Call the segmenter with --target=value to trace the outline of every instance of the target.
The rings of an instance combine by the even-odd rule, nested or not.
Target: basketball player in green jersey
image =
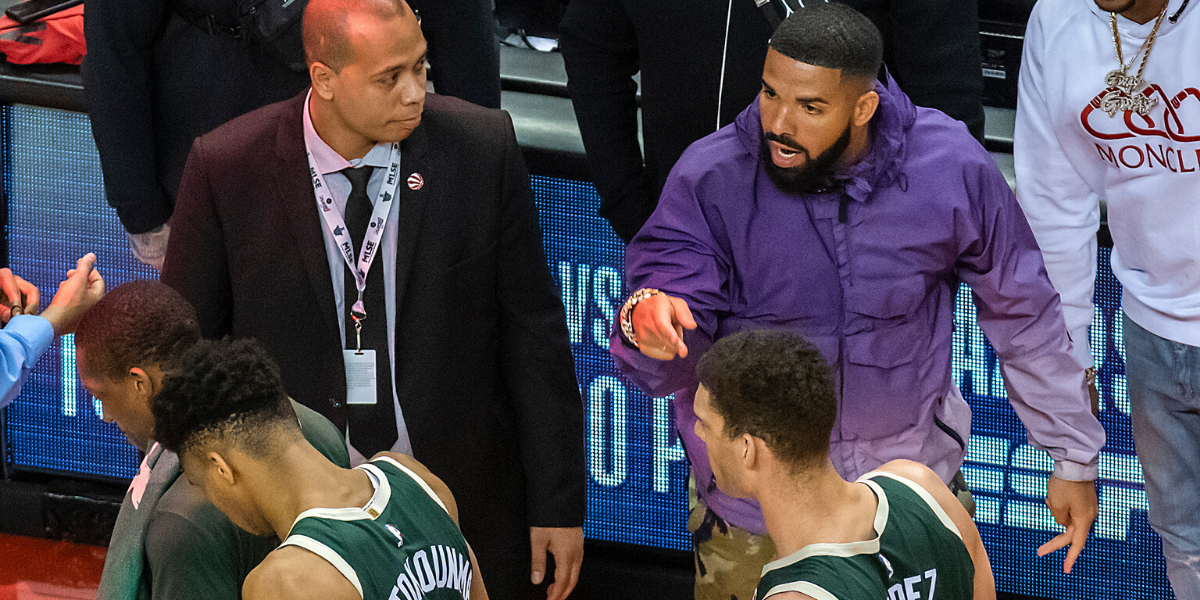
[[[452,495],[442,482],[411,457],[385,452],[355,469],[343,469],[323,457],[301,435],[276,365],[255,341],[203,341],[179,357],[165,377],[152,407],[159,443],[178,454],[186,477],[238,526],[255,534],[276,534],[284,542],[246,577],[241,594],[245,600],[285,599],[292,600],[478,600],[488,598],[473,555],[457,526],[457,510]]]
[[[762,507],[766,528],[776,547],[775,560],[765,566],[755,594],[756,600],[932,600],[995,599],[995,587],[990,565],[977,529],[962,505],[933,471],[918,462],[894,460],[852,483],[842,478],[831,465],[829,440],[838,405],[830,370],[819,351],[798,335],[786,332],[748,331],[723,338],[711,348],[698,364],[700,385],[694,405],[697,434],[705,443],[719,489],[733,496],[755,498]]]

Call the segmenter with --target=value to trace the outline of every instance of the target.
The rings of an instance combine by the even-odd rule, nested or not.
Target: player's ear
[[[148,400],[154,395],[154,388],[153,381],[149,374],[141,367],[135,366],[130,368],[129,373],[130,380],[136,389],[139,395]]]
[[[863,94],[857,99],[853,115],[853,122],[855,126],[860,127],[866,126],[874,116],[879,104],[879,94],[872,89]]]
[[[738,438],[741,451],[742,466],[746,469],[752,469],[757,466],[760,448],[757,446],[760,440],[747,433]]]
[[[219,479],[232,486],[236,481],[233,470],[222,455],[214,451],[209,451],[206,456],[210,467],[214,469]]]

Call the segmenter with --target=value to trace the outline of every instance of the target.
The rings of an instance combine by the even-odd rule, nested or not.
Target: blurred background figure
[[[599,212],[627,244],[653,212],[667,176],[687,145],[727,124],[757,96],[761,86],[760,76],[772,27],[752,0],[705,0],[683,3],[660,0],[571,0],[562,23],[560,42],[569,80],[569,88],[595,184],[602,200]],[[967,124],[976,139],[982,140],[984,123],[977,0],[850,0],[844,2],[868,16],[884,37],[884,60],[891,74],[916,105],[936,108]],[[639,85],[634,76],[640,73],[641,126],[638,122]]]

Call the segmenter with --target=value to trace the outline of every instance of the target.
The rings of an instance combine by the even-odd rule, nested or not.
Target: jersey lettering
[[[897,583],[891,586],[888,590],[888,597],[884,600],[934,600],[937,576],[937,569],[930,569],[924,573],[924,579],[929,581],[927,593],[924,597],[915,587],[921,583],[923,579],[921,575],[904,578],[903,583]]]
[[[391,592],[389,600],[408,600],[419,600],[435,589],[455,589],[464,599],[469,597],[472,578],[471,562],[456,549],[448,546],[437,545],[416,552],[406,561],[394,587]]]

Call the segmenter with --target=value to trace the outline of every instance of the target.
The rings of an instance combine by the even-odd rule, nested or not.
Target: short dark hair
[[[87,370],[117,381],[135,366],[158,366],[164,369],[180,353],[200,340],[202,336],[195,310],[180,294],[170,287],[157,281],[141,280],[127,283],[113,289],[83,315],[78,324],[74,339],[76,345],[85,349]]]
[[[347,33],[349,16],[354,13],[367,15],[382,19],[406,15],[410,10],[405,0],[312,0],[305,8],[302,18],[302,38],[307,64],[320,62],[337,72],[354,60],[353,48]]]
[[[769,42],[771,48],[793,60],[811,65],[841,70],[843,77],[868,78],[872,80],[878,76],[882,62],[883,44],[880,32],[868,18],[846,5],[833,1],[810,0],[805,7],[794,12],[777,27]]]
[[[812,466],[828,456],[830,435],[837,416],[837,399],[830,368],[822,354],[799,334],[783,331],[749,330],[722,338],[700,359],[697,369],[700,382],[709,392],[714,409],[725,421],[725,435],[730,438],[746,434],[761,438],[778,458],[798,471]]]
[[[161,390],[152,401],[156,440],[166,449],[181,454],[211,439],[223,439],[257,457],[269,456],[280,431],[298,432],[298,425],[278,368],[262,346],[252,339],[227,339],[219,341],[201,341],[180,355],[173,363],[163,379]]]

